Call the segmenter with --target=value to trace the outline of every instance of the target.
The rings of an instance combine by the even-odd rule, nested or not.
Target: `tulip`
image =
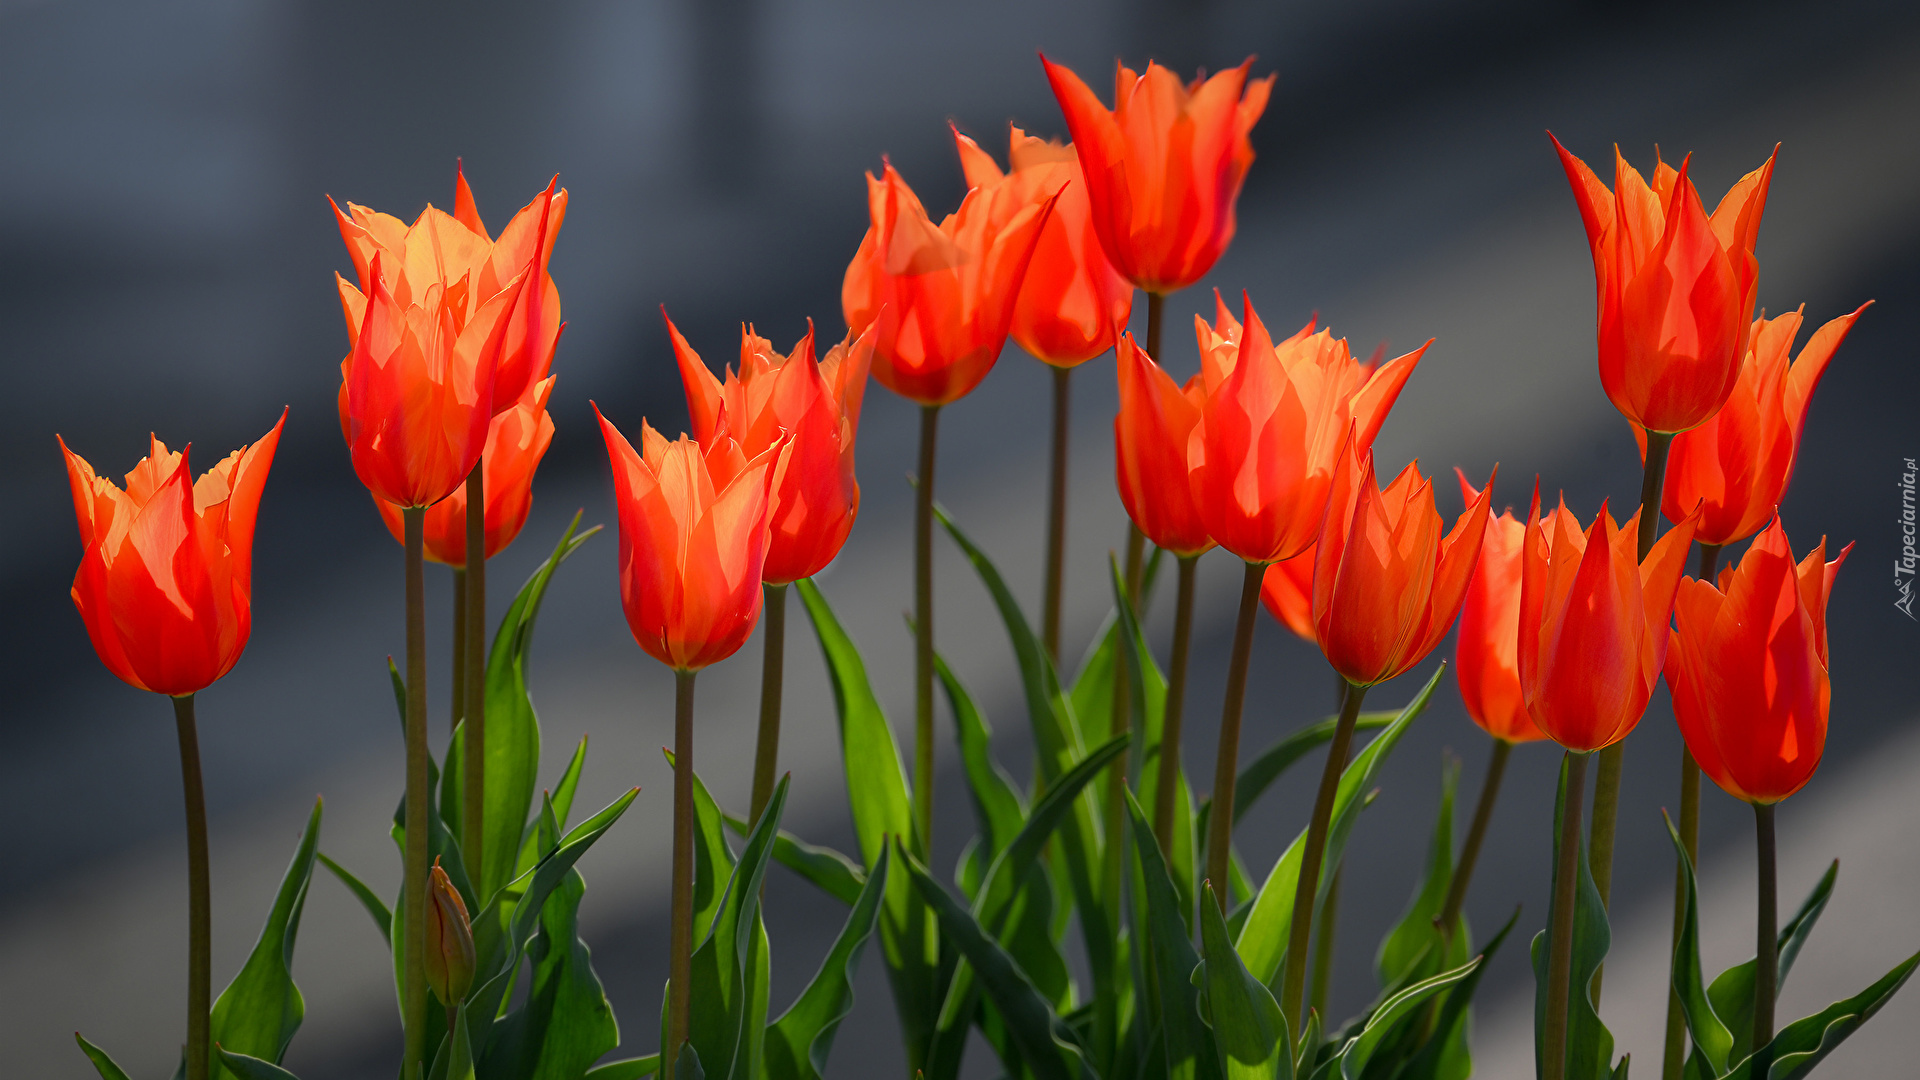
[[[256,443],[240,448],[194,481],[186,450],[172,452],[156,437],[150,437],[150,453],[127,474],[125,489],[100,476],[61,440],[84,551],[71,594],[99,657],[114,674],[134,687],[170,696],[174,709],[180,750],[188,845],[189,914],[188,1021],[184,1052],[185,1080],[207,1080],[210,1074],[211,940],[210,861],[204,791],[195,712],[195,694],[230,671],[248,642],[251,625],[251,551],[258,506],[284,424],[285,410],[273,428]]]
[[[1312,618],[1312,579],[1316,548],[1310,546],[1306,551],[1288,560],[1268,565],[1263,575],[1260,601],[1272,617],[1304,641],[1317,644]]]
[[[1523,548],[1526,526],[1509,510],[1489,519],[1478,563],[1461,608],[1455,660],[1456,677],[1469,718],[1495,740],[1508,744],[1536,741],[1547,738],[1528,713],[1517,660]],[[1475,502],[1482,494],[1457,470],[1464,502]]]
[[[1580,209],[1593,255],[1597,288],[1599,373],[1610,400],[1633,422],[1658,434],[1686,431],[1713,417],[1733,390],[1747,351],[1748,323],[1754,312],[1758,267],[1754,249],[1777,150],[1764,165],[1736,183],[1709,217],[1688,175],[1688,161],[1677,171],[1659,161],[1651,186],[1615,151],[1615,182],[1612,191],[1555,139],[1555,144]]]
[[[1114,421],[1116,476],[1121,500],[1132,521],[1155,545],[1179,556],[1197,556],[1215,546],[1203,523],[1187,478],[1187,452],[1190,436],[1200,417],[1205,391],[1197,375],[1184,389],[1136,345],[1131,334],[1122,334],[1117,351],[1119,410]]]
[[[1696,539],[1704,545],[1724,546],[1752,535],[1765,526],[1784,496],[1797,455],[1797,449],[1811,395],[1832,356],[1866,306],[1821,326],[1789,365],[1789,352],[1802,324],[1803,310],[1753,323],[1747,360],[1726,404],[1707,422],[1675,437],[1670,450],[1661,511],[1670,520],[1679,521],[1696,505],[1702,508]],[[1635,431],[1644,446],[1645,431]]]
[[[453,1008],[464,1002],[476,971],[476,952],[466,904],[436,858],[430,872],[430,885],[426,932],[429,946],[426,952],[426,974],[430,988],[443,1006]]]
[[[1135,285],[1159,296],[1193,284],[1211,268],[1235,234],[1235,203],[1254,156],[1248,134],[1265,109],[1275,76],[1248,82],[1252,60],[1186,86],[1171,70],[1151,62],[1143,75],[1116,64],[1114,107],[1110,112],[1074,72],[1041,57],[1086,177],[1094,231],[1113,266]]]

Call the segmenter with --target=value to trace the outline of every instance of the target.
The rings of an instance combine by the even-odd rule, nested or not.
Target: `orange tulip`
[[[493,413],[494,364],[524,277],[480,305],[460,327],[452,312],[459,300],[437,280],[418,292],[411,301],[398,298],[410,292],[405,276],[397,278],[398,294],[381,274],[382,256],[376,255],[370,265],[373,296],[364,303],[351,354],[343,361],[342,424],[357,475],[376,497],[403,507],[431,506],[466,481],[485,446]],[[343,302],[352,288],[341,280]]]
[[[631,631],[644,651],[679,672],[694,672],[734,654],[750,635],[761,609],[763,569],[785,447],[784,441],[749,459],[732,438],[719,439],[706,451],[686,435],[671,443],[643,421],[643,455],[595,408],[612,463],[620,534],[619,556],[622,602]]]
[[[1004,345],[1023,278],[1057,195],[1020,201],[1022,185],[1009,178],[991,187],[971,189],[958,210],[936,226],[898,172],[888,163],[880,180],[868,174],[870,226],[845,274],[841,299],[849,331],[858,336],[874,330],[875,378],[895,393],[926,406],[946,405],[970,392],[994,365]]]
[[[258,505],[284,423],[286,412],[263,438],[232,453],[194,481],[185,451],[171,452],[155,437],[148,456],[126,475],[125,490],[95,473],[91,465],[60,442],[65,457],[84,553],[70,592],[98,655],[115,676],[140,689],[173,696],[194,694],[228,673],[245,648],[251,630],[251,549]]]
[[[1852,544],[1827,563],[1825,538],[1796,568],[1782,524],[1778,518],[1753,542],[1737,567],[1724,568],[1717,585],[1687,577],[1681,584],[1675,606],[1675,645],[1666,655],[1665,674],[1682,734],[1701,770],[1730,795],[1754,804],[1773,804],[1801,790],[1818,766],[1825,742],[1830,701],[1826,609],[1834,579]]]
[[[403,305],[412,303],[428,285],[438,281],[448,291],[447,307],[458,329],[497,293],[516,289],[515,279],[536,266],[538,285],[519,290],[499,348],[493,409],[497,414],[514,408],[528,388],[547,376],[561,331],[560,297],[547,268],[568,204],[568,191],[557,188],[557,178],[506,225],[497,241],[489,238],[461,168],[456,171],[455,213],[451,216],[429,205],[410,227],[394,217],[349,202],[346,213],[335,206],[336,219],[361,283],[359,290],[341,281],[350,335],[357,335],[364,300],[349,302],[347,292],[361,296],[369,289],[376,256],[381,256],[389,287]]]
[[[1714,415],[1731,394],[1747,351],[1748,322],[1754,312],[1758,269],[1754,251],[1775,157],[1734,185],[1709,218],[1687,172],[1687,161],[1677,171],[1658,161],[1651,186],[1616,152],[1615,182],[1612,191],[1555,139],[1591,244],[1597,284],[1599,373],[1610,400],[1632,421],[1656,432],[1675,433],[1695,427]]]
[[[436,858],[430,870],[424,955],[426,979],[431,990],[443,1006],[452,1007],[463,1003],[471,986],[477,967],[476,949],[465,902]]]
[[[1093,228],[1086,183],[1073,146],[1039,139],[1014,126],[1010,133],[1009,172],[1004,174],[989,154],[955,128],[955,137],[969,189],[991,189],[1011,178],[1014,194],[998,203],[1003,216],[1058,192],[1053,210],[1042,229],[1016,301],[1010,335],[1032,356],[1057,367],[1072,367],[1114,348],[1117,332],[1130,318],[1133,286],[1112,267]]]
[[[1638,513],[1618,527],[1604,506],[1585,534],[1563,503],[1543,522],[1536,492],[1523,543],[1517,666],[1528,712],[1541,730],[1569,751],[1597,751],[1626,737],[1642,716],[1665,658],[1671,609],[1698,518],[1687,518],[1655,543],[1645,561],[1636,565]]]
[[[1297,636],[1310,643],[1318,644],[1312,616],[1312,586],[1317,544],[1290,559],[1267,566],[1262,582],[1261,600],[1268,613]]]
[[[485,491],[485,558],[492,559],[514,541],[530,513],[533,477],[554,436],[554,425],[546,406],[557,376],[549,376],[530,387],[513,408],[492,417],[483,453],[486,465],[483,476]],[[424,554],[427,559],[461,569],[467,565],[466,484],[462,483],[447,497],[428,507],[424,519]],[[403,509],[377,497],[374,502],[393,538],[404,543]]]
[[[1074,72],[1041,57],[1086,175],[1094,230],[1113,266],[1136,286],[1163,295],[1194,283],[1210,269],[1235,235],[1235,203],[1254,154],[1247,135],[1266,107],[1275,76],[1247,82],[1252,60],[1186,86],[1171,70],[1151,62],[1143,75],[1116,64],[1114,107],[1110,112]]]
[[[1182,556],[1199,555],[1214,545],[1200,520],[1187,479],[1187,447],[1191,430],[1198,423],[1203,395],[1197,376],[1183,389],[1124,333],[1116,350],[1120,408],[1114,420],[1117,483],[1121,499],[1132,520],[1156,546]]]
[[[1222,307],[1215,327],[1196,320],[1201,337],[1203,404],[1187,448],[1190,490],[1204,528],[1220,546],[1251,563],[1274,563],[1294,557],[1315,543],[1336,465],[1351,427],[1358,451],[1367,451],[1400,390],[1426,349],[1425,345],[1374,370],[1354,362],[1345,339],[1333,339],[1329,331],[1313,332],[1313,323],[1276,345],[1247,300],[1244,331]]]
[[[1456,645],[1455,675],[1470,719],[1490,735],[1510,743],[1537,741],[1546,737],[1529,716],[1519,673],[1517,654],[1522,582],[1522,549],[1527,527],[1509,511],[1489,519],[1477,566],[1462,605]],[[1483,497],[1457,468],[1463,501],[1470,504]]]
[[[1755,534],[1773,515],[1789,483],[1810,398],[1831,357],[1867,304],[1852,313],[1829,322],[1816,331],[1789,367],[1789,353],[1802,323],[1802,310],[1753,323],[1750,349],[1734,390],[1721,410],[1705,423],[1673,438],[1668,458],[1662,510],[1670,520],[1678,521],[1696,505],[1703,507],[1696,539],[1705,544],[1726,545]],[[1635,429],[1644,455],[1645,431]]]
[[[1421,477],[1416,463],[1411,463],[1382,491],[1376,485],[1372,451],[1348,440],[1336,469],[1314,560],[1312,615],[1316,636],[1330,664],[1354,686],[1365,687],[1392,679],[1422,661],[1446,634],[1459,610],[1480,554],[1488,513],[1488,491],[1472,502],[1443,537],[1443,522],[1436,509],[1430,480]]]
[[[854,469],[854,453],[861,406],[872,352],[872,330],[834,345],[823,360],[815,361],[813,327],[787,356],[776,352],[769,341],[743,326],[739,372],[729,369],[722,384],[668,318],[668,328],[685,386],[694,438],[709,451],[721,440],[738,441],[741,452],[752,459],[785,441],[789,447],[787,463],[778,480],[762,579],[769,584],[784,584],[819,573],[838,554],[858,515],[861,494]]]

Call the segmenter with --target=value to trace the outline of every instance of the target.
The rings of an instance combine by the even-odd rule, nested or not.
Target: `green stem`
[[[1246,562],[1217,749],[1206,863],[1206,879],[1214,884],[1216,900],[1224,914],[1229,905],[1231,854],[1231,835],[1240,730],[1260,586],[1265,566]]]
[[[1053,430],[1048,529],[1045,569],[1043,619],[1043,644],[1050,658],[1058,665],[1063,601],[1064,555],[1067,509],[1068,463],[1070,422],[1070,388],[1072,367],[1053,367]]]
[[[1171,859],[1173,849],[1177,788],[1179,780],[1184,704],[1188,667],[1198,556],[1183,556],[1178,559],[1178,588],[1167,694],[1160,741],[1154,815],[1155,832],[1165,857]]]
[[[1700,769],[1689,748],[1682,744],[1679,832],[1682,844],[1693,864],[1698,867],[1699,810],[1700,806]],[[1682,1080],[1687,1042],[1684,1013],[1677,991],[1670,985],[1662,1076],[1663,1080]],[[1686,873],[1684,865],[1676,865],[1674,899],[1673,940],[1676,948],[1685,927]],[[1709,582],[1713,580],[1721,546],[1701,544],[1699,579]]]
[[[1301,1008],[1307,971],[1306,962],[1311,935],[1314,907],[1325,854],[1326,841],[1340,778],[1348,759],[1352,740],[1367,687],[1349,684],[1323,771],[1305,843],[1293,909],[1281,1013],[1291,1023],[1302,1021]],[[1222,813],[1217,796],[1212,814]]]
[[[453,567],[453,579],[452,674],[450,696],[450,731],[457,731],[464,716],[467,660],[467,581],[465,567]]]
[[[484,477],[485,460],[483,455],[466,481],[467,619],[466,633],[467,661],[464,673],[466,686],[463,750],[463,821],[461,841],[462,856],[467,872],[476,889],[485,889],[484,850],[486,731],[485,701],[486,639],[486,565]],[[484,903],[487,897],[476,892],[476,902]]]
[[[1339,899],[1344,867],[1343,861],[1334,868],[1321,918],[1316,927],[1311,988],[1309,995],[1309,1008],[1326,1018],[1330,990]]]
[[[672,1080],[681,1045],[686,1042],[690,1028],[690,1008],[695,829],[693,735],[694,684],[697,671],[676,671],[676,693],[672,875],[671,880],[670,969],[668,1039],[662,1050],[662,1077]]]
[[[1437,923],[1444,937],[1451,939],[1491,817],[1506,767],[1514,744],[1503,739],[1496,739],[1472,822]]]
[[[1752,1042],[1756,1055],[1760,1055],[1774,1036],[1775,1005],[1778,983],[1778,943],[1776,839],[1773,804],[1754,804],[1758,861],[1758,913],[1756,935],[1757,956],[1752,1033]],[[1771,1053],[1755,1062],[1754,1076],[1765,1076],[1772,1063]]]
[[[760,717],[750,804],[750,820],[756,822],[770,799],[776,782],[783,682],[785,607],[788,584],[763,584],[764,601],[762,622],[764,638],[763,674]]]
[[[406,775],[403,917],[405,936],[403,944],[403,1013],[405,1037],[402,1077],[406,1080],[421,1080],[424,1074],[427,1037],[426,1022],[428,1007],[424,960],[429,851],[429,754],[427,745],[424,586],[424,506],[403,509],[405,547],[406,717],[405,729]]]
[[[1566,1069],[1576,875],[1578,866],[1579,824],[1585,797],[1586,755],[1568,751],[1564,752],[1565,792],[1558,844],[1550,934],[1546,1013],[1541,1045],[1542,1080],[1564,1080]]]
[[[924,405],[921,411],[921,432],[915,506],[915,732],[913,786],[913,813],[915,854],[924,860],[931,852],[934,801],[933,684],[934,669],[932,549],[932,512],[939,405]]]
[[[1164,316],[1165,294],[1149,291],[1147,295],[1148,305],[1147,311],[1146,350],[1148,357],[1156,363],[1164,365],[1163,359],[1160,355]]]
[[[186,1055],[186,1080],[206,1080],[209,1075],[210,985],[210,869],[204,787],[196,727],[194,694],[172,697],[178,734],[187,824],[189,891],[188,1019]]]

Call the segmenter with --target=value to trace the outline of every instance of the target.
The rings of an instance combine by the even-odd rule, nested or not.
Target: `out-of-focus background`
[[[1855,992],[1920,945],[1914,768],[1920,768],[1920,627],[1893,607],[1901,458],[1920,455],[1913,342],[1920,331],[1920,8],[1897,2],[1547,5],[1500,0],[912,4],[818,0],[418,4],[0,0],[0,324],[7,328],[0,532],[0,820],[0,1057],[9,1076],[89,1077],[69,1035],[80,1029],[140,1077],[170,1072],[181,1036],[185,913],[179,780],[167,708],[102,669],[65,594],[79,551],[54,433],[110,475],[131,467],[151,430],[209,464],[292,410],[259,521],[252,644],[236,670],[199,699],[213,822],[216,986],[238,969],[314,795],[327,797],[322,848],[390,892],[399,863],[385,832],[402,776],[384,657],[401,650],[400,554],[351,471],[332,410],[345,339],[330,274],[350,269],[324,195],[412,217],[428,202],[450,207],[456,156],[496,229],[558,171],[574,200],[552,264],[568,322],[551,410],[558,428],[523,539],[492,565],[496,614],[575,511],[611,525],[612,494],[588,399],[621,425],[679,430],[686,416],[658,307],[716,364],[730,358],[742,320],[786,347],[811,319],[837,339],[840,276],[866,225],[863,174],[889,155],[938,215],[962,196],[948,120],[1000,152],[1009,120],[1044,135],[1065,131],[1034,51],[1070,64],[1108,100],[1113,61],[1277,73],[1232,247],[1204,285],[1173,297],[1164,363],[1182,378],[1198,364],[1187,320],[1242,288],[1277,329],[1318,315],[1362,352],[1438,338],[1380,437],[1383,469],[1417,457],[1455,508],[1447,470],[1502,471],[1496,503],[1523,503],[1534,473],[1589,520],[1605,497],[1623,512],[1639,490],[1634,442],[1594,375],[1590,256],[1546,128],[1603,173],[1615,143],[1639,166],[1688,153],[1707,202],[1783,143],[1762,234],[1760,302],[1772,313],[1804,303],[1813,326],[1875,298],[1816,394],[1786,518],[1795,543],[1858,541],[1831,604],[1834,708],[1824,768],[1779,814],[1787,905],[1838,855],[1839,891],[1786,990],[1785,1018]],[[671,680],[630,641],[617,603],[613,537],[596,537],[554,579],[531,678],[553,777],[580,736],[593,739],[582,808],[640,784],[641,800],[586,860],[585,932],[633,1055],[653,1050],[664,971]],[[1489,743],[1464,717],[1451,676],[1391,762],[1349,848],[1332,1012],[1356,1011],[1373,995],[1372,951],[1413,890],[1446,751],[1464,758],[1463,802],[1477,790]],[[997,371],[943,420],[939,493],[1038,610],[1048,380],[1040,366],[1010,346]],[[1628,748],[1605,1017],[1640,1062],[1658,1062],[1672,861],[1657,811],[1676,802],[1678,741],[1663,690]],[[897,722],[910,711],[908,488],[915,410],[876,387],[860,429],[865,512],[839,564],[822,575]],[[295,966],[308,1011],[287,1063],[307,1080],[387,1076],[400,1044],[388,960],[363,911],[322,871],[312,885]],[[1111,359],[1076,375],[1067,639],[1076,654],[1108,607],[1103,560],[1125,529],[1111,482]],[[1522,940],[1544,924],[1554,752],[1529,746],[1517,752],[1467,909],[1483,935],[1521,904]],[[795,773],[790,828],[852,850],[828,689],[803,620],[789,640],[786,763]],[[938,640],[993,716],[1000,757],[1024,776],[1029,746],[1009,652],[979,584],[948,546],[938,560]],[[1751,949],[1751,830],[1745,808],[1709,786],[1702,825],[1708,967],[1718,971]],[[1316,653],[1262,616],[1245,742],[1249,753],[1331,708],[1334,680]],[[758,640],[701,679],[700,762],[723,802],[746,803]],[[768,884],[777,1012],[809,977],[842,918],[839,906],[779,869]],[[1203,562],[1188,759],[1210,762],[1238,566],[1223,554]],[[1518,945],[1493,964],[1478,1010],[1481,1076],[1526,1075],[1533,985]],[[877,950],[869,950],[831,1065],[836,1076],[899,1076],[904,1063]],[[1825,1076],[1905,1076],[1919,1047],[1920,992],[1910,988],[1829,1063]],[[1258,874],[1305,822],[1314,759],[1250,815],[1239,837]],[[971,825],[949,741],[941,749],[937,863],[949,867]],[[445,717],[445,614],[431,619],[434,716]],[[1404,701],[1450,647],[1369,702]],[[430,610],[447,610],[446,574],[430,574]],[[968,1076],[996,1075],[987,1053],[973,1054]]]

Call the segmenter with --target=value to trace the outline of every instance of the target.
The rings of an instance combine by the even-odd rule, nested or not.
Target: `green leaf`
[[[125,1071],[118,1066],[107,1053],[90,1042],[76,1032],[75,1037],[78,1046],[92,1063],[103,1080],[130,1080]]]
[[[1575,829],[1581,838],[1576,856],[1578,878],[1576,883],[1565,1080],[1601,1080],[1614,1074],[1612,1059],[1613,1037],[1601,1021],[1592,1002],[1590,987],[1611,945],[1606,911],[1589,870],[1584,830]],[[1548,950],[1544,931],[1533,939],[1531,957],[1536,979],[1535,1044],[1538,1049],[1545,1025]],[[1554,866],[1558,865],[1561,824],[1566,813],[1582,814],[1582,807],[1566,805],[1568,760],[1563,756],[1553,822]],[[1553,924],[1554,915],[1550,906],[1547,925]]]
[[[1919,952],[1897,965],[1879,980],[1855,997],[1834,1003],[1816,1014],[1787,1024],[1762,1051],[1747,1059],[1728,1074],[1728,1080],[1757,1080],[1752,1073],[1756,1063],[1765,1058],[1772,1061],[1766,1080],[1796,1080],[1807,1075],[1847,1037],[1875,1014],[1907,981],[1920,961]]]
[[[592,968],[590,952],[578,935],[578,911],[586,886],[578,870],[570,870],[542,907],[537,935],[526,951],[532,968],[527,998],[495,1025],[494,1032],[475,1073],[483,1080],[572,1080],[619,1043],[618,1026],[599,979]]]
[[[1285,956],[1306,837],[1304,829],[1277,861],[1257,893],[1236,942],[1237,951],[1255,977],[1272,986]],[[1339,865],[1346,840],[1362,806],[1364,794],[1372,787],[1374,774],[1427,704],[1447,666],[1443,663],[1411,702],[1347,765],[1339,781],[1326,843],[1320,892],[1322,897],[1331,880],[1333,868]]]
[[[1398,1075],[1397,1080],[1465,1080],[1472,1074],[1472,1064],[1467,1042],[1469,1008],[1474,994],[1491,960],[1517,924],[1521,910],[1516,906],[1514,913],[1479,954],[1480,963],[1471,974],[1447,993],[1429,1038]]]
[[[1480,968],[1484,960],[1477,957],[1464,965],[1418,982],[1391,998],[1377,1010],[1359,1034],[1340,1050],[1342,1076],[1347,1080],[1359,1080],[1371,1059],[1399,1022],[1408,1018],[1430,998],[1467,978]]]
[[[703,940],[709,933],[724,899],[722,881],[730,877],[736,864],[734,854],[725,839],[723,813],[696,772],[692,779],[695,813],[694,878],[692,924],[695,941]],[[669,750],[662,751],[671,769],[676,765],[674,754]]]
[[[584,1075],[583,1080],[637,1080],[655,1074],[659,1068],[659,1054],[653,1054],[640,1057],[607,1063],[588,1070]]]
[[[263,930],[246,964],[213,1004],[210,1019],[210,1040],[233,1052],[257,1057],[278,1064],[304,1016],[304,1002],[290,971],[301,916],[311,877],[322,813],[322,803],[318,799],[285,875]],[[210,1073],[215,1080],[225,1074],[217,1065]]]
[[[295,1074],[271,1062],[252,1056],[227,1050],[222,1046],[215,1046],[220,1067],[228,1074],[243,1080],[298,1080]]]
[[[1234,950],[1211,883],[1203,885],[1200,912],[1203,964],[1195,970],[1193,981],[1202,988],[1201,1017],[1209,1025],[1226,1080],[1293,1080],[1292,1040],[1285,1017],[1267,986],[1249,973]]]
[[[736,864],[713,922],[692,956],[688,1041],[697,1049],[704,1068],[718,1078],[741,1076],[741,1062],[752,1065],[746,1042],[751,1037],[750,1006],[753,999],[751,952],[754,938],[759,932],[759,904],[762,882],[788,791],[789,777],[782,777]]]
[[[1442,935],[1436,923],[1453,879],[1453,813],[1460,768],[1458,758],[1443,762],[1441,802],[1429,848],[1426,871],[1403,917],[1383,940],[1376,958],[1376,976],[1383,987],[1399,981],[1424,957],[1422,977],[1463,964],[1471,953],[1464,916],[1458,917],[1450,935]]]
[[[1219,1072],[1213,1041],[1198,1013],[1197,992],[1189,980],[1200,959],[1188,938],[1185,918],[1150,824],[1136,800],[1128,793],[1128,807],[1135,840],[1133,847],[1142,885],[1137,902],[1143,906],[1152,968],[1148,983],[1158,990],[1158,1018],[1164,1056],[1164,1073],[1154,1072],[1171,1080],[1209,1080]]]
[[[572,803],[577,792],[589,740],[583,735],[559,782],[553,790],[550,799],[558,825],[563,829],[569,816]],[[516,880],[533,866],[544,853],[539,838],[542,834],[540,816],[527,821],[513,875]],[[546,838],[546,843],[550,845],[557,837],[557,833]]]
[[[391,945],[392,913],[375,892],[324,853],[316,852],[316,858],[333,873],[338,880],[359,900],[374,922],[384,941]]]
[[[1296,730],[1276,742],[1244,765],[1236,777],[1234,818],[1236,826],[1255,803],[1290,766],[1312,751],[1331,741],[1337,726],[1338,716],[1331,716]],[[1393,722],[1399,714],[1393,711],[1361,712],[1356,719],[1355,732],[1381,729]],[[1204,837],[1211,808],[1211,798],[1202,800],[1196,815],[1196,828]]]
[[[830,847],[813,845],[784,830],[776,834],[772,860],[789,868],[825,893],[851,906],[861,894],[867,878],[865,870],[850,857]],[[744,820],[733,814],[723,814],[725,825],[736,835],[744,838],[750,830]]]
[[[851,1011],[854,1003],[853,978],[866,944],[876,924],[888,874],[889,854],[885,853],[852,902],[852,910],[821,967],[793,1004],[768,1028],[765,1047],[766,1072],[769,1080],[817,1080],[825,1075],[827,1058],[838,1026]]]
[[[429,1080],[474,1080],[475,1068],[471,1033],[468,1022],[470,1016],[463,1010],[456,1013],[453,1027],[449,1030],[432,1058],[428,1072]]]
[[[962,762],[985,856],[989,860],[1009,844],[1026,819],[1026,810],[1013,781],[993,758],[991,750],[991,730],[984,715],[940,654],[935,652],[935,669],[952,709]]]
[[[1685,895],[1682,933],[1673,950],[1671,985],[1681,1004],[1696,1055],[1701,1056],[1710,1076],[1716,1078],[1724,1075],[1729,1067],[1734,1038],[1717,1013],[1703,984],[1698,923],[1698,897],[1692,863],[1671,820],[1663,811],[1662,815],[1681,866]],[[1752,990],[1750,986],[1747,995],[1750,1010]]]
[[[1733,1036],[1732,1049],[1726,1060],[1737,1062],[1751,1054],[1753,996],[1757,980],[1757,960],[1749,959],[1717,976],[1706,991],[1713,1010]],[[1779,930],[1777,991],[1782,988],[1802,946],[1829,899],[1836,880],[1838,864],[1835,860],[1793,917]]]

